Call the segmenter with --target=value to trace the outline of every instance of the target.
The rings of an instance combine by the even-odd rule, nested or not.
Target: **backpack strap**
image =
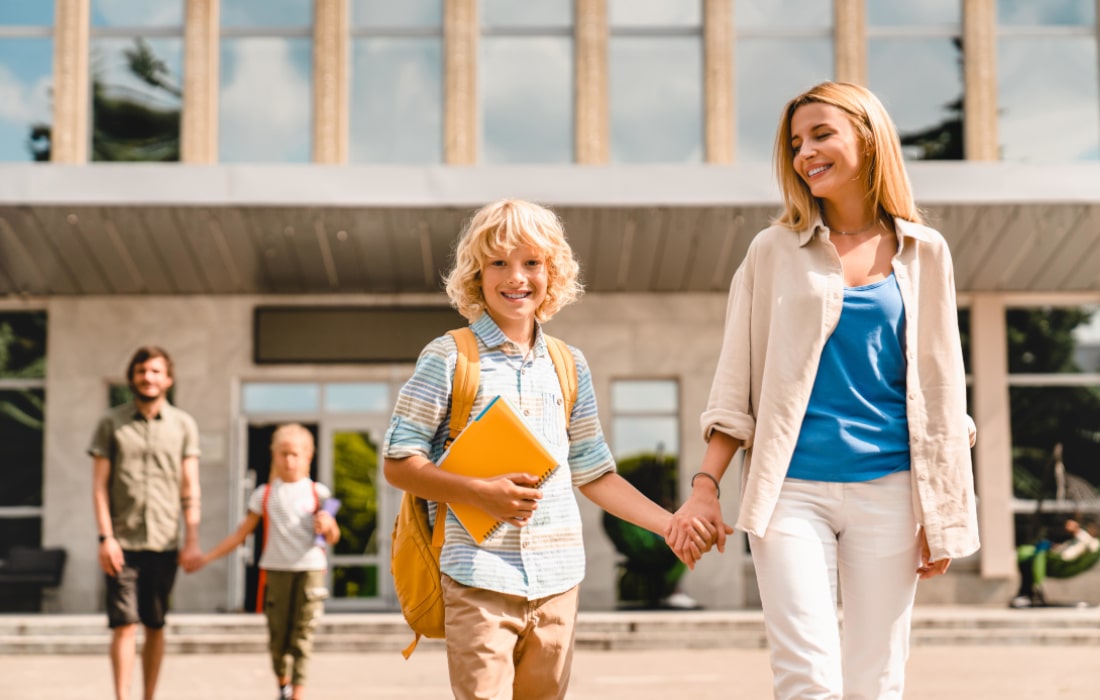
[[[449,427],[449,436],[444,444],[448,447],[468,423],[475,399],[480,379],[480,369],[479,352],[476,337],[472,329],[468,327],[448,331],[455,341],[458,350],[451,394],[451,417]]]
[[[544,338],[550,356],[556,371],[563,394],[565,413],[565,424],[567,431],[569,426],[573,408],[576,402],[578,391],[578,378],[574,355],[565,342],[557,338],[544,334]]]
[[[465,427],[471,415],[480,379],[480,362],[476,336],[471,328],[466,327],[449,331],[456,343],[457,355],[451,394],[451,416],[449,426],[449,435],[445,442],[445,448],[449,446]],[[441,548],[444,542],[447,507],[446,503],[438,503],[431,546]]]
[[[262,503],[263,535],[262,540],[261,553],[266,549],[269,531],[269,517],[268,506],[271,490],[271,484],[269,480],[265,487]],[[266,572],[257,561],[258,575],[257,582],[256,613],[262,613],[263,611],[265,588],[266,590]]]

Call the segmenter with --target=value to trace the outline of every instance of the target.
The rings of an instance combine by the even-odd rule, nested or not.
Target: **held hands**
[[[666,542],[672,550],[692,571],[696,562],[716,544],[720,553],[724,552],[727,535],[734,533],[732,528],[723,521],[719,502],[714,491],[704,494],[702,486],[699,490],[694,490],[689,498],[672,517],[666,536]]]
[[[179,563],[186,573],[195,573],[205,565],[205,558],[198,544],[194,542],[185,543],[184,547],[180,552],[178,558]]]
[[[522,527],[528,524],[542,497],[542,492],[534,487],[538,484],[538,477],[525,473],[510,473],[493,478],[476,480],[474,491],[476,499],[475,505],[496,519],[517,527]]]

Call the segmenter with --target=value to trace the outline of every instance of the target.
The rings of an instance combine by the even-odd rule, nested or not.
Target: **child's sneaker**
[[[288,683],[280,686],[280,694],[276,700],[291,700],[293,696],[293,688],[292,684]]]

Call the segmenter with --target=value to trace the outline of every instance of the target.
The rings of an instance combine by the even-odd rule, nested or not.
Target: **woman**
[[[774,159],[786,208],[776,223],[756,236],[732,281],[722,350],[702,426],[708,445],[700,471],[692,478],[692,494],[676,516],[667,538],[674,551],[689,558],[696,516],[714,524],[720,551],[725,545],[718,497],[719,483],[737,449],[746,449],[738,527],[748,533],[767,628],[776,698],[901,698],[916,581],[945,573],[951,560],[977,551],[978,539],[970,453],[973,425],[965,413],[965,383],[950,253],[941,235],[924,225],[913,200],[896,131],[879,100],[859,85],[826,82],[787,103],[778,128]],[[837,590],[843,600],[844,634],[838,631]]]

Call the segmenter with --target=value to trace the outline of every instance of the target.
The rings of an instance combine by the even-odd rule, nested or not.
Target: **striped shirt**
[[[562,390],[539,326],[532,351],[525,361],[518,346],[507,338],[487,313],[472,324],[480,355],[480,381],[471,416],[476,416],[498,394],[518,409],[534,432],[560,463],[541,487],[543,496],[529,524],[522,528],[504,524],[478,546],[452,513],[448,512],[445,543],[440,561],[442,572],[461,584],[534,600],[569,590],[584,578],[585,564],[581,519],[573,489],[616,469],[600,426],[590,370],[580,350],[570,347],[577,364],[578,396],[566,431]],[[449,430],[452,379],[457,357],[456,343],[449,335],[434,339],[422,352],[413,375],[400,391],[383,447],[384,457],[394,459],[420,455],[435,463],[443,453]]]

